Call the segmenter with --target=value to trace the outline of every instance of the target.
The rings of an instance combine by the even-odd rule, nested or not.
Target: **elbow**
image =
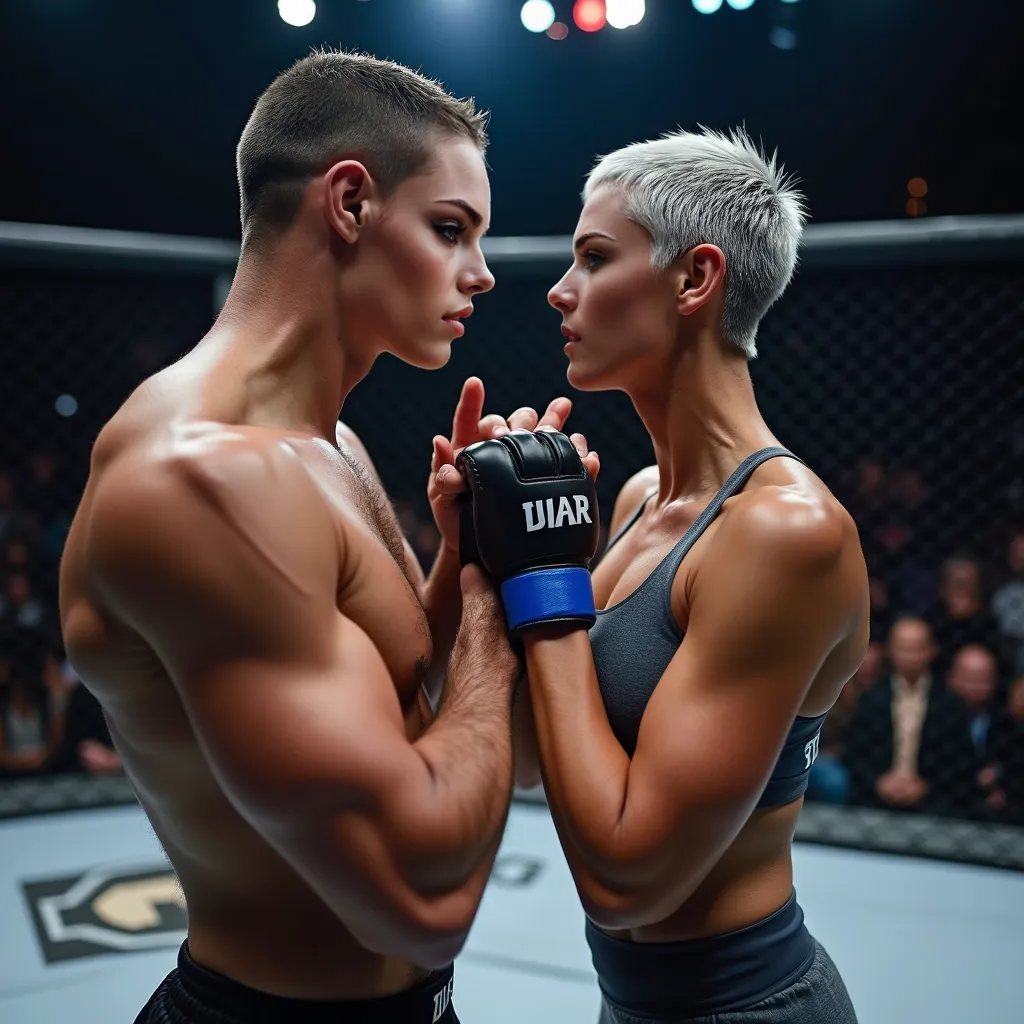
[[[647,884],[610,884],[608,880],[599,880],[591,876],[576,879],[578,893],[586,916],[599,928],[611,930],[624,930],[645,927],[662,922],[679,908],[696,888],[697,880],[671,879],[653,879]]]
[[[453,962],[465,945],[475,914],[453,914],[450,910],[441,915],[422,908],[407,909],[386,925],[380,920],[370,923],[368,927],[353,929],[354,936],[366,949],[384,956],[397,957],[431,970],[443,969]]]
[[[647,927],[662,922],[676,910],[683,901],[678,899],[668,900],[651,898],[641,894],[631,894],[613,899],[599,899],[582,901],[586,916],[599,928],[617,931]]]
[[[384,956],[398,958],[430,970],[444,969],[452,963],[462,950],[468,936],[468,931],[455,933],[439,932],[427,933],[409,928],[398,935],[394,930],[386,934],[363,932],[354,936],[366,950]]]
[[[462,890],[442,898],[439,905],[424,904],[410,922],[410,930],[418,955],[416,962],[432,969],[445,968],[462,951],[475,918],[479,903],[470,892]]]
[[[659,919],[647,902],[638,898],[636,894],[610,894],[606,892],[599,895],[592,895],[585,898],[581,895],[581,902],[587,918],[600,928],[610,930],[623,930],[641,927],[656,923]]]
[[[575,880],[579,897],[587,918],[600,928],[612,930],[619,930],[639,926],[637,918],[642,911],[644,902],[639,892],[627,886],[609,884],[608,880],[600,880],[589,873],[577,873]]]

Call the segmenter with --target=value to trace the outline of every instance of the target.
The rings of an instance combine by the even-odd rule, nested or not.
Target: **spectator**
[[[977,766],[963,700],[932,681],[936,650],[929,624],[917,617],[901,616],[892,627],[887,650],[892,673],[862,695],[846,743],[852,802],[874,806],[941,812],[959,808],[963,792],[972,792]]]
[[[928,486],[922,474],[917,469],[907,468],[892,474],[891,500],[885,525],[881,532],[881,539],[886,552],[887,578],[897,606],[919,615],[925,614],[934,601],[934,572],[928,565],[927,549],[934,540],[939,520],[932,512]]]
[[[969,645],[956,652],[947,679],[948,689],[963,700],[967,712],[972,744],[980,766],[976,779],[977,792],[987,811],[1000,812],[1006,808],[1006,796],[1000,785],[1002,772],[1001,765],[1009,736],[1014,732],[1014,723],[1007,709],[996,702],[998,675],[998,664],[995,655],[986,648],[976,645]]]
[[[842,805],[849,799],[850,777],[845,761],[845,742],[850,725],[856,714],[860,696],[875,684],[881,672],[884,659],[884,649],[880,643],[871,642],[858,671],[847,683],[822,726],[818,757],[811,769],[808,788],[808,799]]]
[[[859,461],[853,491],[844,503],[857,525],[861,538],[862,546],[870,564],[875,564],[885,551],[881,535],[885,522],[888,503],[886,474],[883,464],[874,458],[864,458]]]
[[[38,552],[42,560],[43,572],[36,581],[39,593],[49,606],[57,603],[57,570],[71,520],[71,516],[58,471],[58,465],[52,455],[45,451],[35,451],[29,461],[29,474],[25,492],[25,502],[39,522],[38,539]]]
[[[47,659],[46,684],[51,694],[51,701],[66,703],[66,725],[49,763],[50,770],[59,773],[87,773],[93,775],[112,775],[121,772],[120,758],[113,746],[100,704],[80,681],[61,651],[53,654]]]
[[[21,776],[37,774],[43,770],[53,749],[41,683],[34,684],[18,676],[9,662],[4,662],[1,670],[7,679],[0,718],[0,773],[6,776]]]
[[[870,623],[869,627],[871,642],[883,642],[888,635],[891,627],[892,619],[887,586],[881,575],[872,573],[869,578]]]
[[[20,509],[16,501],[13,475],[0,467],[0,542],[5,543],[13,538],[23,537],[32,534],[35,528],[32,518]]]
[[[1009,577],[994,593],[991,603],[991,607],[1002,635],[1010,642],[1012,650],[1011,658],[1014,672],[1024,674],[1024,530],[1013,533],[1008,547],[1007,562]]]
[[[0,594],[0,633],[5,650],[12,663],[14,676],[34,686],[41,683],[45,648],[46,609],[43,603],[35,597],[27,571],[15,571],[8,575],[5,588]]]
[[[964,557],[955,557],[946,561],[942,570],[939,598],[928,617],[937,645],[936,672],[943,676],[948,672],[954,653],[962,647],[969,645],[982,645],[1002,656],[1003,646],[996,620],[984,605],[978,562]]]
[[[20,568],[8,574],[5,592],[0,597],[0,618],[18,630],[36,631],[42,628],[46,617],[43,603],[34,596],[28,572]]]

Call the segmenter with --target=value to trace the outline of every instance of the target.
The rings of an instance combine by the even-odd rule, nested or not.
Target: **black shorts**
[[[612,938],[587,922],[587,937],[604,1002],[601,1024],[810,1024],[856,1024],[856,1015],[840,974],[824,949],[810,936],[794,893],[783,907],[766,918],[738,931],[701,939],[667,943],[634,943]]]
[[[251,988],[198,964],[190,957],[187,940],[179,950],[177,967],[165,978],[136,1019],[135,1024],[459,1024],[452,1001],[453,967],[434,972],[415,986],[397,994],[375,999],[348,1001],[309,1001],[274,996]]]

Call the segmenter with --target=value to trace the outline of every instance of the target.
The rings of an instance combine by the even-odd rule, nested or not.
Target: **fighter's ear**
[[[325,197],[325,215],[332,228],[346,243],[356,243],[365,221],[365,204],[376,194],[376,186],[366,167],[359,161],[349,159],[338,162],[327,171],[324,179]]]
[[[684,253],[677,261],[677,308],[680,315],[687,315],[704,306],[724,282],[726,273],[726,264],[724,252],[718,246],[702,243]]]

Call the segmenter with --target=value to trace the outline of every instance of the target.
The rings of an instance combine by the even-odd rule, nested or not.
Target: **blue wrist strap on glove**
[[[587,569],[579,566],[540,569],[525,572],[509,578],[501,584],[501,594],[510,631],[549,621],[582,620],[591,625],[597,621],[590,574]]]

